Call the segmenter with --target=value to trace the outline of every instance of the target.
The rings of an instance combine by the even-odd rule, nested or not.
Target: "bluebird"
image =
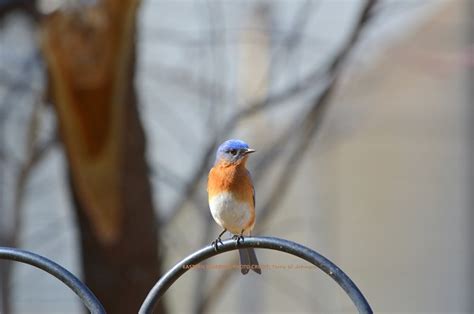
[[[232,139],[224,142],[217,150],[215,163],[208,176],[208,197],[210,209],[212,216],[218,225],[224,229],[213,243],[216,249],[221,239],[221,237],[227,230],[233,234],[233,238],[237,240],[237,245],[243,238],[243,236],[249,236],[255,225],[255,193],[253,183],[249,172],[246,168],[246,164],[249,154],[256,151],[250,148],[244,141]],[[253,248],[244,248],[239,250],[241,269],[242,274],[247,274],[250,268],[260,275],[261,272],[255,252]]]

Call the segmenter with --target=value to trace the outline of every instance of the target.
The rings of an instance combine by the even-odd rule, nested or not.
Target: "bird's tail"
[[[259,274],[261,274],[261,269],[257,259],[256,254],[253,248],[247,248],[243,249],[239,249],[240,260],[241,268],[241,273],[245,275],[246,274],[248,273],[250,269],[254,271]]]

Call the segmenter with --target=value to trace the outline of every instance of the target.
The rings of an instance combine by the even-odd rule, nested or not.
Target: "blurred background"
[[[56,261],[84,280],[111,313],[134,313],[160,275],[185,256],[211,242],[221,231],[211,218],[207,203],[206,182],[217,145],[229,138],[242,138],[258,151],[247,162],[256,184],[257,218],[254,234],[281,237],[309,246],[336,263],[357,283],[376,313],[473,313],[473,213],[473,139],[472,74],[474,61],[472,0],[289,0],[267,1],[51,0],[24,1],[0,0],[0,245],[27,249]],[[289,268],[305,262],[273,251],[257,250],[260,263],[268,266],[261,277],[252,273],[244,277],[237,269],[196,269],[188,272],[169,290],[156,313],[266,313],[355,312],[355,308],[339,286],[319,270]],[[28,266],[0,262],[0,313],[83,313],[84,309],[75,295],[56,279]],[[238,257],[234,251],[209,260],[209,264],[236,264]]]

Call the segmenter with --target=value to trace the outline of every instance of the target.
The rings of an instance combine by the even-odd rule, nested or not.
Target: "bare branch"
[[[310,146],[310,143],[321,126],[321,122],[328,108],[330,97],[337,86],[338,80],[342,71],[342,66],[346,60],[352,49],[358,41],[363,31],[366,27],[371,17],[371,12],[377,1],[378,0],[368,0],[365,5],[354,28],[347,41],[341,48],[327,68],[326,74],[330,79],[329,83],[319,96],[314,101],[307,114],[298,128],[296,128],[298,136],[292,136],[284,135],[286,142],[291,138],[298,141],[294,147],[283,169],[285,170],[279,175],[276,186],[272,191],[271,195],[264,205],[259,215],[259,223],[256,227],[257,233],[268,221],[269,213],[276,210],[281,203],[281,199],[286,193],[297,172],[296,169]],[[209,294],[203,299],[202,304],[198,307],[201,311],[197,313],[207,313],[214,303],[218,299],[218,294],[224,291],[224,287],[234,272],[226,269],[211,288]],[[273,145],[286,145],[281,143],[279,138]]]
[[[0,3],[0,19],[1,19],[8,14],[16,11],[20,11],[25,13],[29,16],[36,21],[40,18],[40,14],[37,9],[35,0],[2,0]]]
[[[44,143],[40,145],[37,142],[38,130],[40,126],[40,116],[42,103],[38,102],[34,107],[30,120],[28,131],[27,130],[26,151],[27,159],[22,165],[19,174],[15,189],[14,207],[15,215],[15,219],[14,223],[16,232],[12,241],[13,245],[17,243],[17,238],[21,229],[21,209],[25,188],[32,171],[35,167],[57,142],[56,131],[54,136],[50,138]]]
[[[37,145],[37,136],[40,120],[40,102],[37,100],[30,117],[30,121],[27,133],[27,138],[25,143],[25,147],[27,158],[21,165],[14,190],[13,215],[13,232],[7,235],[7,239],[3,239],[7,246],[15,247],[17,245],[21,227],[21,222],[22,202],[28,180],[34,168],[50,149],[55,142],[55,137],[41,145]],[[8,313],[10,305],[9,302],[10,295],[9,295],[11,280],[11,263],[0,263],[0,292],[0,310],[4,310]]]
[[[189,70],[180,67],[170,66],[163,64],[156,64],[148,66],[149,70],[153,72],[152,78],[158,80],[162,80],[163,82],[170,83],[178,87],[185,87],[185,92],[190,92],[202,97],[209,99],[215,99],[216,103],[222,101],[221,97],[216,99],[215,90],[219,89],[223,95],[228,92],[223,85],[216,86],[216,82],[214,82],[205,77],[197,77],[192,75]]]
[[[160,223],[167,224],[174,219],[182,209],[188,198],[193,196],[197,191],[201,179],[207,172],[211,164],[217,144],[230,135],[235,129],[240,121],[272,106],[276,106],[304,92],[307,92],[310,82],[314,82],[320,74],[319,72],[315,72],[306,78],[284,90],[279,93],[245,107],[240,111],[233,115],[216,134],[220,134],[215,137],[207,146],[194,173],[186,186],[183,196],[176,204],[173,208],[170,216]]]

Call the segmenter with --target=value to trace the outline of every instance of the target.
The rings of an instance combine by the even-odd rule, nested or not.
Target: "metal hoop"
[[[106,314],[105,310],[100,302],[87,286],[66,269],[54,262],[42,256],[23,250],[5,247],[0,247],[0,259],[9,260],[28,264],[47,272],[55,277],[64,283],[78,296],[91,313],[96,314]]]
[[[244,241],[237,246],[235,240],[225,240],[216,253],[213,246],[210,245],[199,250],[188,256],[178,263],[164,275],[160,279],[150,291],[140,309],[138,314],[151,314],[156,303],[173,283],[189,269],[188,265],[195,265],[211,257],[240,248],[261,248],[281,251],[301,258],[311,263],[319,268],[335,280],[351,299],[359,313],[363,313],[372,314],[373,312],[367,301],[361,292],[354,283],[342,270],[329,260],[315,251],[297,243],[286,240],[273,237],[246,237]]]

